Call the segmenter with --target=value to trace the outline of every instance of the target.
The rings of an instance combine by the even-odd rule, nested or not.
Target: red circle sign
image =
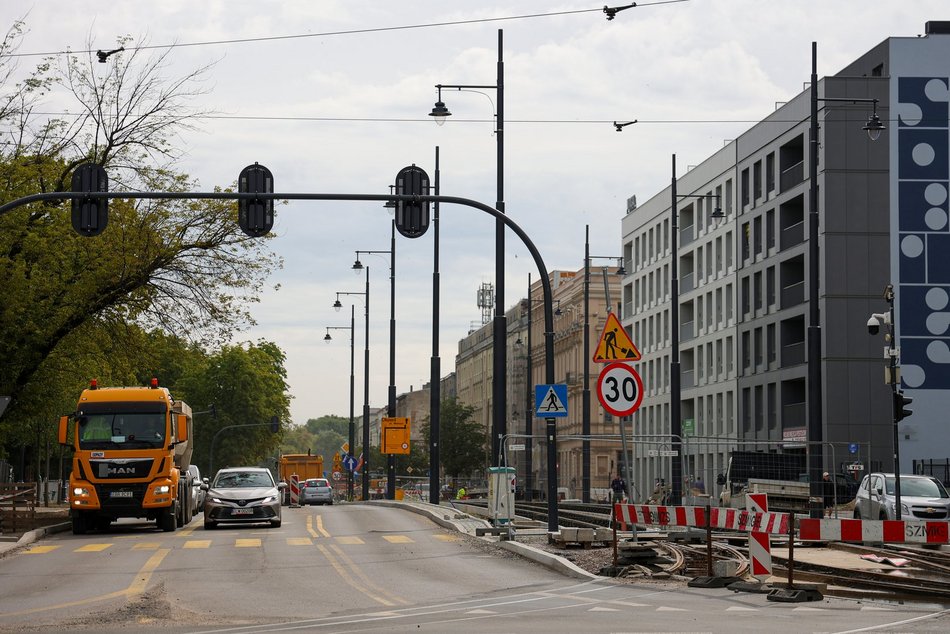
[[[638,409],[643,399],[643,384],[641,378],[634,368],[625,363],[616,362],[605,366],[599,376],[597,386],[597,393],[599,401],[607,411],[616,416],[628,416]]]

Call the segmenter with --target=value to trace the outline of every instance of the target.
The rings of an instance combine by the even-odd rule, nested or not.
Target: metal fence
[[[942,482],[946,486],[950,486],[950,458],[945,458],[941,460],[930,459],[922,460],[912,460],[913,474],[933,476]]]

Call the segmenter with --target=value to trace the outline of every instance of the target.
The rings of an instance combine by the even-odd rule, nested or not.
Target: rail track
[[[950,603],[950,552],[936,549],[903,545],[869,545],[838,543],[829,543],[824,547],[846,552],[907,559],[908,566],[901,569],[898,576],[892,571],[843,568],[826,564],[809,563],[798,559],[794,562],[793,580],[825,583],[828,596],[864,597],[872,596],[889,600],[931,601]],[[656,565],[661,571],[684,576],[704,576],[707,569],[706,544],[692,544],[663,540],[661,533],[655,543],[661,558]],[[559,524],[563,526],[595,528],[611,526],[611,506],[607,504],[562,503],[558,509]],[[744,576],[749,571],[748,548],[728,544],[738,538],[735,533],[717,534],[713,535],[714,560],[731,559],[737,562],[737,576]],[[547,503],[516,502],[515,513],[519,516],[545,523],[547,519]],[[776,577],[787,577],[788,559],[772,552],[772,562]],[[469,500],[466,504],[487,507],[487,501]]]

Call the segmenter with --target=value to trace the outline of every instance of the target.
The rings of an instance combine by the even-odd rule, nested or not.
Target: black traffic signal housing
[[[395,219],[396,228],[402,236],[409,238],[416,238],[424,235],[430,225],[430,202],[396,200]],[[394,193],[398,195],[412,195],[417,196],[428,195],[430,182],[429,177],[423,169],[413,165],[402,168],[397,174]]]
[[[280,430],[280,425],[278,416],[272,416],[270,423],[270,429],[272,433],[278,433]]]
[[[894,394],[894,417],[895,421],[899,421],[913,414],[913,410],[907,408],[913,401],[913,399],[904,395],[903,391],[896,391]]]
[[[102,233],[108,224],[108,198],[73,198],[71,202],[71,216],[73,228],[81,235],[89,237],[96,236]],[[85,163],[76,168],[72,175],[71,192],[76,193],[99,192],[108,192],[108,177],[103,167],[94,163]]]
[[[253,237],[261,237],[265,235],[272,229],[274,222],[274,200],[254,198],[252,199],[238,199],[238,214],[239,226],[246,235]],[[269,169],[255,162],[255,163],[244,168],[240,173],[238,181],[238,193],[274,193],[273,176]]]

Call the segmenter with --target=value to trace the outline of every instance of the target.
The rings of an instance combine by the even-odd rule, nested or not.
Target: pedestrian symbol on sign
[[[567,386],[564,384],[554,384],[552,385],[535,385],[536,416],[541,417],[567,417]]]

